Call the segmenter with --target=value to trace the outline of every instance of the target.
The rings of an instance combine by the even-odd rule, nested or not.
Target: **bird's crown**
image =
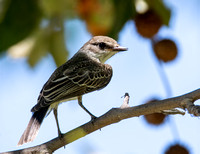
[[[80,52],[84,52],[86,54],[91,58],[95,60],[103,63],[108,59],[118,52],[121,51],[126,51],[127,49],[128,48],[122,47],[113,39],[109,37],[105,36],[95,36],[86,43],[84,45],[81,49]]]

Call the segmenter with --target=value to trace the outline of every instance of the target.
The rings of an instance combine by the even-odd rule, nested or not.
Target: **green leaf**
[[[33,35],[33,39],[34,43],[32,47],[29,52],[30,53],[28,57],[28,62],[31,67],[34,67],[41,58],[45,55],[46,55],[47,51],[47,47],[49,36],[47,28],[39,30]]]
[[[154,12],[155,10],[157,14],[161,17],[162,23],[168,26],[169,26],[169,23],[171,15],[171,10],[165,6],[165,5],[162,0],[146,0],[147,4],[151,7],[150,8],[154,9]]]
[[[2,22],[4,18],[10,4],[11,0],[0,0],[0,24]]]
[[[35,27],[39,25],[40,17],[41,17],[41,13],[37,3],[39,2],[36,0],[13,0],[11,1],[10,1],[9,5],[5,5],[1,7],[7,7],[6,12],[4,15],[0,24],[0,47],[0,51],[6,50],[8,48],[12,45],[18,42],[26,37],[32,32]]]
[[[62,19],[56,19],[58,20],[53,20],[49,21],[51,22],[50,32],[48,48],[50,53],[51,53],[57,66],[59,66],[66,62],[66,61],[68,57],[68,51],[66,49],[64,35],[64,21],[63,23]]]
[[[112,38],[116,39],[118,38],[118,34],[121,30],[126,22],[135,16],[136,12],[135,13],[134,1],[132,0],[111,0],[113,1],[114,11],[114,20],[113,25],[109,34],[109,36],[114,37]]]

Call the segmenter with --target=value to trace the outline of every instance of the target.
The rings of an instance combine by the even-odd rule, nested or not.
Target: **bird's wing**
[[[47,106],[55,102],[56,102],[76,97],[92,91],[98,90],[104,87],[109,83],[112,76],[112,69],[109,65],[103,64],[99,64],[89,61],[81,61],[83,62],[79,62],[74,65],[68,65],[67,67],[63,66],[55,71],[43,87],[43,88],[40,93],[40,95],[38,99],[38,103],[33,107],[32,111],[36,111],[43,107]]]

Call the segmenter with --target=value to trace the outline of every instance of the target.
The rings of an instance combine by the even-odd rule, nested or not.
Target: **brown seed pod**
[[[165,119],[166,115],[165,115],[161,113],[154,113],[152,114],[144,115],[145,120],[150,124],[155,125],[159,125],[163,123]],[[146,103],[150,103],[154,101],[158,101],[158,99],[152,99]]]
[[[166,154],[189,154],[189,152],[187,148],[182,145],[176,144],[171,146],[170,146],[165,153]]]
[[[156,12],[152,10],[148,10],[148,11],[142,14],[137,14],[135,18],[135,23],[138,33],[144,37],[151,38],[156,34],[157,34],[157,33],[162,25],[162,22],[160,16],[156,14]]]
[[[162,40],[161,40],[153,44],[153,49],[155,54],[157,58],[165,62],[167,62],[175,59],[177,55],[178,52],[177,47],[174,41],[173,41],[169,39],[164,39]]]
[[[152,113],[154,114],[149,114],[144,116],[147,122],[154,125],[159,125],[163,123],[166,116],[167,115],[165,115],[161,113]]]

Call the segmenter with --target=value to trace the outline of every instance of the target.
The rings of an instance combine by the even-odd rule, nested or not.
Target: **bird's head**
[[[105,36],[95,36],[86,43],[85,44],[81,49],[80,51],[83,52],[85,52],[89,57],[99,61],[102,63],[104,63],[104,62],[115,54],[121,51],[125,51],[129,49],[126,48],[121,46],[113,39],[109,37]]]

